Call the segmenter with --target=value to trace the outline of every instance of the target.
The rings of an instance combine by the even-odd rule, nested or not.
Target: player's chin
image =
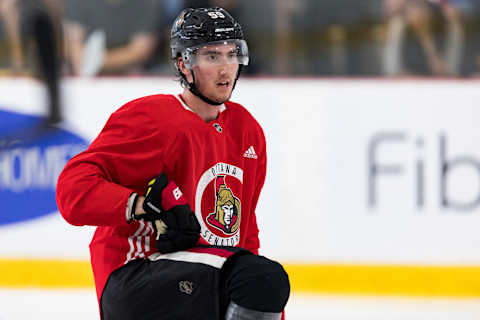
[[[221,90],[217,91],[215,96],[213,100],[217,102],[223,102],[229,100],[231,96],[232,92],[232,90],[230,89],[228,90]]]

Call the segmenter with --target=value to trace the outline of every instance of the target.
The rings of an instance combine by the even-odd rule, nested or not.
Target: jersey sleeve
[[[156,160],[156,173],[152,173],[146,165],[152,158],[161,159],[161,143],[154,131],[149,128],[150,121],[149,116],[145,110],[134,108],[134,104],[120,109],[112,115],[101,132],[88,149],[70,160],[58,178],[56,197],[59,210],[67,222],[74,225],[113,226],[126,224],[126,204],[131,193],[135,191],[142,192],[146,181],[150,178],[161,171],[162,167]]]

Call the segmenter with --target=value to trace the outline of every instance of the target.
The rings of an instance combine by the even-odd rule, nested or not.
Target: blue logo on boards
[[[0,225],[23,221],[46,215],[57,211],[55,196],[56,184],[59,175],[69,159],[81,151],[87,149],[87,142],[80,137],[64,129],[45,125],[45,118],[0,110],[0,202],[2,207],[0,217]]]

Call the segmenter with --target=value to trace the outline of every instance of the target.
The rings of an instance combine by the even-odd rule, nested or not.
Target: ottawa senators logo
[[[195,199],[195,213],[201,227],[201,240],[211,245],[226,246],[237,246],[240,242],[242,213],[241,204],[241,193],[243,182],[243,172],[242,168],[226,163],[219,162],[206,170],[200,178],[197,184]]]
[[[216,188],[216,201],[215,212],[209,214],[206,220],[212,226],[222,231],[226,234],[232,234],[236,232],[239,226],[241,213],[240,201],[225,184],[225,175],[216,176],[215,184]]]

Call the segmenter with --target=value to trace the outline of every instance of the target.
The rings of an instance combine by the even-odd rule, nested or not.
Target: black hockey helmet
[[[173,24],[171,31],[170,45],[172,50],[172,58],[174,59],[180,56],[186,49],[198,47],[212,42],[231,41],[237,40],[241,43],[244,42],[244,36],[242,28],[238,22],[224,9],[219,7],[214,7],[210,8],[187,8],[181,12]],[[245,47],[242,53],[248,57],[248,50],[245,43]],[[247,60],[245,64],[249,64]]]
[[[210,8],[188,8],[183,10],[175,20],[171,29],[170,45],[174,62],[184,83],[188,85],[190,91],[208,103],[216,105],[222,104],[204,97],[196,88],[195,80],[191,83],[188,82],[184,74],[178,70],[177,58],[181,57],[187,68],[192,69],[195,64],[197,50],[207,45],[235,44],[236,48],[236,61],[239,65],[239,69],[236,79],[237,81],[243,65],[247,65],[249,60],[248,49],[241,26],[225,9],[218,7],[212,7]]]

